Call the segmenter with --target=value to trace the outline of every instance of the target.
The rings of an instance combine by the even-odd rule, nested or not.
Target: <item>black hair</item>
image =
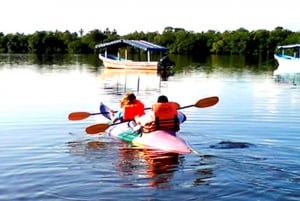
[[[160,103],[164,103],[168,102],[168,100],[167,96],[163,95],[162,95],[158,97],[157,102]]]
[[[132,93],[128,94],[128,99],[129,101],[133,101],[136,100],[136,96]]]

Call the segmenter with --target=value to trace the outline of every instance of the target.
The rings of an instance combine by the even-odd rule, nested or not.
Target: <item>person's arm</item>
[[[178,111],[177,116],[180,124],[181,123],[182,123],[186,121],[186,119],[187,119],[185,114],[180,111]]]
[[[117,112],[116,112],[112,110],[111,109],[110,114],[112,123],[116,123],[118,121],[122,121],[123,113],[123,111],[122,110]]]

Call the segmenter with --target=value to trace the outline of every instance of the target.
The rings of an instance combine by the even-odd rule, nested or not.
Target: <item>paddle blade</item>
[[[104,132],[109,126],[109,124],[105,124],[104,123],[100,124],[97,124],[87,127],[85,131],[86,131],[87,134],[97,134],[101,132]]]
[[[212,96],[214,97],[209,97],[201,99],[198,101],[197,102],[194,106],[199,108],[203,108],[212,106],[218,103],[219,99],[217,96]]]
[[[90,113],[86,112],[72,112],[74,113],[70,113],[68,117],[68,119],[74,121],[78,120],[82,120],[90,116]]]

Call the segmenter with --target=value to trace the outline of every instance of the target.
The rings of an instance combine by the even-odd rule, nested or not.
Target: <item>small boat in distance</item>
[[[276,80],[281,81],[286,81],[290,80],[294,82],[300,75],[300,44],[290,44],[292,45],[288,45],[278,46],[275,55],[274,53],[274,57],[277,61],[279,65],[278,66],[276,70],[274,70],[273,75]]]
[[[100,44],[99,44],[94,47],[99,50],[99,58],[103,63],[104,67],[108,68],[121,69],[129,69],[152,70],[169,69],[174,66],[174,62],[171,61],[166,55],[168,48],[152,43],[142,40],[131,40],[122,39]],[[128,53],[129,51],[132,58],[128,59]],[[151,60],[151,57],[155,58],[157,60]],[[142,54],[139,50],[143,50]],[[121,54],[125,56],[121,57]],[[138,49],[138,51],[135,50]],[[135,57],[138,56],[138,58]]]

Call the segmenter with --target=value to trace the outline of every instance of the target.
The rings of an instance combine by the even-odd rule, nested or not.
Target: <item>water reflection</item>
[[[210,179],[214,177],[213,170],[210,166],[212,165],[205,163],[201,162],[197,165],[199,169],[196,170],[196,175],[193,181],[193,186],[208,185],[210,184]]]
[[[108,94],[122,94],[128,91],[134,91],[138,92],[143,91],[158,91],[161,89],[163,81],[167,81],[170,76],[174,75],[173,69],[163,70],[141,70],[119,69],[115,69],[103,68],[101,73],[100,78],[103,84],[103,89],[107,90]]]
[[[35,65],[39,67],[40,68],[51,68],[51,66],[59,66],[67,69],[72,70],[71,66],[76,67],[80,66],[84,66],[94,72],[99,72],[97,71],[101,68],[100,63],[100,62],[97,56],[93,54],[80,55],[72,54],[17,54],[0,54],[0,68],[2,64],[8,64],[13,66],[22,64]]]
[[[291,84],[295,86],[300,84],[300,73],[292,73],[288,74],[289,73],[285,74],[278,75],[275,77],[275,81],[278,83],[284,83]]]
[[[122,177],[127,177],[131,175],[137,174],[139,178],[147,179],[149,187],[166,188],[170,187],[169,183],[172,178],[174,173],[179,167],[183,160],[183,156],[178,154],[170,153],[162,153],[156,152],[152,150],[143,149],[121,148],[119,150],[119,159],[116,167]],[[125,186],[130,185],[134,185],[132,184],[125,184]]]
[[[109,154],[108,151],[111,152],[113,151],[108,149],[115,146],[118,151],[118,158],[114,159],[117,162],[112,162],[123,181],[119,184],[124,187],[131,186],[135,185],[135,178],[140,178],[142,183],[141,186],[144,186],[145,179],[148,187],[152,187],[161,188],[165,188],[169,187],[169,183],[172,178],[175,171],[179,169],[183,161],[183,155],[176,154],[172,153],[160,153],[152,150],[133,148],[135,147],[130,147],[130,144],[123,142],[106,142],[98,140],[94,140],[94,141],[86,139],[86,140],[73,141],[66,143],[69,149],[69,153],[84,157],[87,160],[91,160],[95,161],[100,158],[104,157],[103,153]]]
[[[90,141],[88,138],[87,140],[79,141],[73,141],[67,142],[67,146],[69,147],[70,153],[78,153],[90,150],[99,150],[106,149],[108,144],[102,141],[97,140],[95,141]]]
[[[67,145],[69,148],[69,153],[82,157],[88,161],[94,161],[96,164],[99,159],[104,160],[109,155],[114,154],[111,148],[116,147],[118,157],[111,161],[120,178],[110,178],[113,180],[121,180],[119,184],[122,188],[134,187],[144,187],[144,186],[161,189],[171,188],[175,185],[181,185],[180,181],[176,181],[175,173],[189,167],[184,167],[185,155],[173,153],[164,153],[153,150],[132,147],[129,143],[118,141],[113,142],[109,141],[93,140],[85,140],[68,142]],[[213,176],[213,170],[210,163],[210,159],[200,157],[191,166],[197,170],[190,172],[193,175],[185,174],[190,175],[185,179],[185,183],[191,183],[190,186],[207,185]],[[113,170],[109,170],[108,166],[106,171],[115,171]]]

